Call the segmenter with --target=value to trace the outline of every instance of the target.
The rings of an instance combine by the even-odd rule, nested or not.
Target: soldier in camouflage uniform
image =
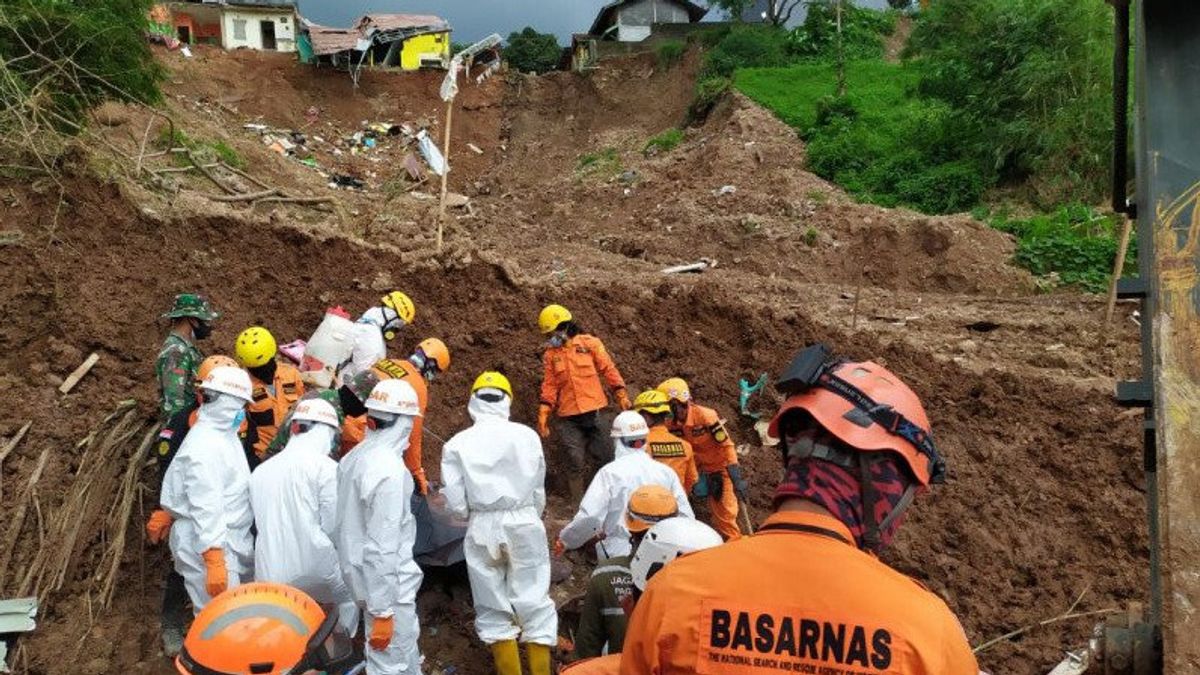
[[[204,298],[196,294],[186,293],[177,295],[173,308],[162,316],[171,321],[171,329],[156,359],[156,374],[160,388],[160,420],[164,422],[174,414],[194,403],[194,377],[204,356],[195,345],[195,341],[207,338],[211,333],[211,322],[219,316]]]
[[[316,398],[321,399],[331,404],[337,414],[339,426],[330,449],[330,454],[335,458],[340,456],[341,437],[342,433],[341,426],[346,421],[338,391],[331,389],[317,390],[307,390],[301,397],[300,401]],[[261,461],[265,461],[277,454],[285,447],[290,439],[292,417],[295,409],[293,408],[285,417],[279,425],[277,434],[268,444]]]

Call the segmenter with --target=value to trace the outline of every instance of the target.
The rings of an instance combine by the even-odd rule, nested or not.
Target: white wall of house
[[[689,23],[690,18],[686,10],[678,4],[669,0],[641,0],[621,7],[617,10],[617,22],[618,26],[617,37],[618,41],[629,42],[642,41],[650,36],[652,23]]]
[[[262,22],[269,22],[273,24],[276,45],[274,50],[282,52],[294,52],[296,48],[296,16],[293,10],[287,9],[275,11],[251,10],[234,7],[225,7],[222,16],[222,41],[225,49],[247,48],[264,51],[263,30]]]

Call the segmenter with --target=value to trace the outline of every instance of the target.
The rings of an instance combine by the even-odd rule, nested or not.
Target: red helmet
[[[921,485],[928,486],[930,482],[941,482],[945,467],[933,446],[928,417],[917,395],[889,370],[873,362],[846,362],[838,364],[821,361],[821,365],[807,369],[800,364],[805,354],[803,351],[779,387],[792,392],[770,423],[768,433],[780,439],[780,422],[793,411],[804,410],[820,425],[846,445],[864,452],[891,451],[901,456]],[[801,383],[786,379],[798,368],[804,372],[797,378]]]

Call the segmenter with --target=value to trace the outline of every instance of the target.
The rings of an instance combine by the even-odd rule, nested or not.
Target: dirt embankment
[[[766,514],[779,467],[774,452],[758,448],[748,422],[735,414],[738,377],[778,372],[798,347],[818,339],[853,357],[877,359],[903,376],[926,401],[938,439],[952,467],[952,481],[918,503],[887,560],[948,599],[974,644],[1060,612],[1086,587],[1079,611],[1116,606],[1145,595],[1147,549],[1138,421],[1113,407],[1106,386],[1137,363],[1134,332],[1122,322],[1117,344],[1096,348],[1097,303],[1077,296],[1031,297],[1026,274],[1007,266],[1011,242],[965,217],[935,218],[859,205],[802,169],[803,147],[791,131],[745,100],[735,99],[672,151],[649,157],[641,152],[647,138],[677,123],[690,95],[694,62],[663,73],[648,59],[637,59],[587,77],[566,74],[494,82],[465,116],[467,137],[486,152],[456,167],[451,188],[472,195],[474,212],[452,220],[446,252],[429,251],[430,204],[408,196],[344,193],[343,211],[332,216],[296,209],[267,214],[210,204],[192,195],[199,179],[174,196],[74,177],[63,193],[51,182],[0,184],[0,229],[23,232],[23,243],[0,247],[1,383],[10,412],[0,419],[0,436],[7,437],[29,418],[32,432],[2,466],[5,487],[23,485],[42,449],[55,448],[38,491],[39,508],[49,515],[61,503],[79,459],[73,446],[123,398],[136,397],[150,416],[154,397],[153,361],[164,329],[155,319],[176,291],[207,293],[223,313],[207,349],[227,352],[241,327],[263,323],[284,340],[310,334],[326,305],[341,304],[357,312],[393,286],[411,293],[418,306],[417,321],[392,349],[400,357],[422,336],[441,335],[454,353],[454,367],[432,387],[429,429],[444,438],[467,423],[464,403],[470,380],[483,368],[502,368],[514,380],[518,421],[535,419],[540,344],[532,323],[541,304],[561,300],[610,347],[632,388],[647,387],[672,374],[690,378],[697,395],[729,416],[738,441],[752,445],[745,459],[756,517]],[[210,54],[191,66],[213,75],[241,66],[266,86],[247,87],[231,70],[225,83],[176,72],[171,108],[199,135],[229,133],[251,166],[294,189],[324,190],[311,171],[239,137],[241,121],[260,117],[278,125],[299,124],[312,100],[323,101],[322,120],[342,128],[380,99],[424,115],[438,109],[434,80],[370,74],[364,101],[348,100],[344,74],[317,73],[247,55]],[[62,591],[51,597],[36,633],[23,640],[31,673],[171,673],[158,651],[156,617],[165,555],[141,545],[139,516],[134,519],[115,606],[105,614],[85,601],[100,540],[85,537]],[[460,583],[437,581],[421,596],[422,643],[429,665],[469,674],[490,672],[484,650],[472,637],[469,595]],[[993,673],[1042,672],[1091,632],[1086,621],[1046,627],[981,654],[981,664]],[[65,398],[51,386],[92,350],[102,354],[95,371]],[[549,443],[552,527],[569,517],[574,507],[560,498],[557,447]],[[718,258],[718,268],[698,277],[662,277],[660,267],[700,257]],[[31,517],[13,555],[18,566],[44,544]],[[584,171],[579,158],[612,147],[616,158],[602,172]],[[425,464],[436,477],[441,444],[430,440]],[[851,297],[859,286],[862,298],[854,321]],[[0,509],[4,521],[17,506],[6,499]]]

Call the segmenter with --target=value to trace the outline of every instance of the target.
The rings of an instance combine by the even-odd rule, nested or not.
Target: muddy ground
[[[848,356],[878,360],[904,377],[923,398],[952,472],[950,482],[919,502],[886,560],[941,594],[961,618],[973,645],[1062,612],[1079,596],[1078,612],[1117,607],[1146,596],[1148,557],[1138,415],[1125,414],[1111,402],[1112,383],[1137,369],[1137,334],[1127,305],[1103,335],[1101,299],[1071,293],[1037,294],[1029,275],[1009,265],[1013,241],[967,217],[935,217],[856,204],[840,190],[803,170],[804,145],[792,131],[747,100],[732,96],[674,150],[646,156],[646,139],[681,122],[694,83],[695,57],[665,72],[651,59],[629,59],[588,75],[498,78],[465,87],[453,128],[451,190],[470,197],[471,207],[451,211],[445,251],[432,250],[436,204],[400,182],[402,148],[382,144],[374,154],[315,152],[319,171],[270,151],[243,123],[262,123],[335,139],[370,121],[427,122],[440,138],[438,76],[369,73],[355,93],[346,74],[312,71],[271,55],[200,49],[192,62],[164,53],[171,71],[166,108],[191,138],[231,145],[256,179],[298,195],[336,196],[333,208],[228,205],[207,200],[215,187],[199,176],[172,172],[169,181],[132,180],[102,151],[77,155],[66,178],[0,182],[0,230],[19,230],[23,240],[0,247],[0,385],[8,411],[0,417],[0,443],[29,419],[33,428],[2,465],[1,535],[21,508],[18,499],[44,449],[52,448],[0,585],[0,596],[16,593],[21,569],[49,546],[46,525],[77,485],[80,441],[123,399],[136,398],[148,420],[155,408],[153,361],[165,327],[156,319],[178,291],[207,293],[224,314],[205,350],[229,352],[239,329],[257,322],[285,340],[310,334],[328,304],[360,311],[393,286],[407,291],[417,303],[417,321],[390,349],[401,357],[424,335],[442,336],[453,351],[453,369],[433,386],[428,428],[442,438],[465,426],[468,383],[484,368],[502,368],[517,387],[516,419],[530,424],[535,417],[541,353],[534,317],[545,302],[563,302],[609,346],[632,388],[649,387],[670,374],[688,377],[697,396],[729,417],[753,486],[753,513],[763,518],[779,471],[775,451],[760,448],[750,422],[736,414],[738,377],[777,374],[797,348],[820,339]],[[18,671],[33,673],[172,673],[159,651],[156,617],[165,553],[144,543],[141,525],[154,500],[147,495],[131,517],[116,597],[107,609],[95,601],[97,566],[113,531],[84,532],[74,543],[62,588],[47,593],[38,629],[23,640]],[[490,671],[472,631],[469,593],[459,581],[438,577],[421,597],[422,647],[435,673],[451,665],[467,675]],[[1089,636],[1093,618],[1038,629],[981,653],[981,666],[994,673],[1042,673]],[[136,158],[149,116],[134,108],[112,108],[99,130],[109,142]],[[551,533],[570,517],[555,443],[550,441]],[[57,384],[93,350],[101,361],[70,395],[57,394]],[[369,186],[364,192],[331,190],[320,171],[358,174]],[[661,267],[714,258],[718,267],[700,275],[662,276]],[[437,476],[440,443],[427,440],[426,467]],[[553,592],[565,602],[587,569],[577,563],[575,579]],[[89,507],[99,514],[112,506],[102,498]],[[150,166],[171,167],[171,157],[156,157]],[[159,150],[155,126],[147,152]]]

